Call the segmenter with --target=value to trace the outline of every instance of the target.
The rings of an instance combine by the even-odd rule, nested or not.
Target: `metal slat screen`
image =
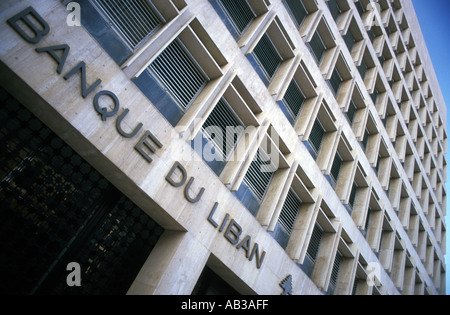
[[[342,12],[342,11],[339,5],[336,0],[330,0],[326,2],[329,9],[335,21],[336,21],[338,17]]]
[[[116,29],[125,39],[130,46],[134,49],[151,33],[164,23],[163,19],[157,12],[150,1],[136,0],[94,0],[95,4],[102,9],[102,10],[110,20]]]
[[[343,38],[347,46],[349,51],[352,52],[355,43],[355,39],[350,29],[349,29],[346,34],[346,35],[343,36]]]
[[[203,131],[214,144],[221,154],[224,160],[226,160],[235,147],[245,127],[244,125],[232,109],[226,100],[222,97],[206,120],[203,126]]]
[[[312,146],[316,153],[318,153],[320,149],[325,133],[325,130],[318,119],[317,118],[313,126],[311,133],[309,137],[309,142]]]
[[[342,77],[337,68],[335,68],[329,81],[335,96],[338,94],[340,87],[343,81]]]
[[[242,34],[253,20],[256,16],[256,15],[251,8],[247,1],[248,0],[238,0],[240,1],[232,0],[219,0],[229,17],[231,21],[239,33]]]
[[[323,229],[316,223],[313,230],[309,244],[307,251],[307,254],[310,259],[314,262],[316,261],[323,235]]]
[[[330,284],[334,289],[335,287],[338,279],[340,268],[342,260],[342,255],[339,251],[336,253],[336,257],[334,262],[330,280]]]
[[[282,59],[278,52],[276,48],[267,34],[264,34],[259,42],[255,47],[253,53],[269,80],[271,80],[282,61]]]
[[[308,12],[304,6],[301,0],[286,0],[287,7],[288,7],[290,12],[294,19],[297,24],[299,28],[308,14]]]
[[[176,99],[183,110],[187,109],[192,101],[206,84],[208,80],[207,76],[202,72],[200,68],[190,55],[180,40],[177,38],[154,60],[150,66],[150,68],[168,89],[174,98]]]
[[[365,151],[367,148],[369,138],[370,134],[369,130],[367,129],[365,129],[364,138],[363,136],[362,144]]]
[[[255,159],[251,163],[249,168],[243,180],[252,191],[259,200],[262,201],[270,183],[276,169],[275,165],[273,163],[270,159],[268,155],[260,148]]]
[[[342,160],[341,156],[337,153],[333,162],[333,163],[330,174],[331,177],[335,183],[337,182],[338,178],[341,168],[343,160]]]
[[[289,191],[279,217],[278,221],[281,225],[286,231],[289,235],[291,234],[302,203],[301,199],[297,195],[292,188]]]
[[[326,47],[318,31],[316,31],[311,39],[309,43],[309,45],[315,57],[316,57],[316,60],[319,64],[322,60],[322,58],[326,50]]]
[[[357,109],[356,105],[352,99],[349,106],[349,107],[346,114],[351,124],[352,123],[353,123]]]
[[[356,195],[358,187],[356,183],[354,181],[352,188],[349,200],[349,204],[352,209],[354,208],[354,204],[356,199]]]
[[[364,80],[365,76],[366,76],[367,70],[368,69],[366,64],[364,60],[362,60],[361,65],[357,67],[362,79]]]
[[[283,102],[286,104],[290,114],[291,114],[292,118],[296,119],[299,114],[303,104],[306,98],[305,97],[295,80],[292,80],[283,98]]]

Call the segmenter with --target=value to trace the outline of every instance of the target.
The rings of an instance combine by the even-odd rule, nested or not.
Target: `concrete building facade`
[[[1,156],[2,293],[111,294],[257,294],[416,295],[445,293],[446,203],[447,143],[446,106],[410,0],[150,0],[6,1],[0,3]]]

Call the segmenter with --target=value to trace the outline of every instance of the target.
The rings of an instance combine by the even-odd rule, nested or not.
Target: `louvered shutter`
[[[276,168],[272,161],[269,158],[267,154],[260,148],[258,151],[256,159],[252,161],[246,174],[244,178],[244,181],[247,185],[253,192],[258,199],[258,200],[262,201],[266,192],[268,188]]]
[[[328,2],[327,0],[327,5],[335,21],[336,21],[338,17],[342,12],[341,7],[340,9],[339,5],[336,0],[329,0]]]
[[[319,151],[325,134],[325,130],[318,119],[317,118],[313,126],[311,133],[309,137],[309,142],[317,154]]]
[[[358,66],[358,70],[360,74],[362,79],[364,80],[365,76],[367,72],[367,65],[363,59],[360,66]]]
[[[335,68],[329,81],[335,96],[338,94],[339,90],[343,80],[337,68]]]
[[[291,187],[288,193],[284,204],[279,217],[278,221],[281,225],[286,231],[289,235],[291,234],[302,203],[301,200]]]
[[[356,183],[354,181],[350,195],[349,202],[349,204],[353,210],[354,207],[354,204],[356,199],[356,195],[358,187]]]
[[[334,262],[330,280],[330,284],[333,288],[334,289],[337,283],[337,282],[339,275],[340,268],[342,260],[342,254],[338,251],[336,254],[335,260]]]
[[[346,34],[346,35],[343,36],[343,38],[349,51],[352,52],[353,46],[354,48],[355,41],[354,37],[350,29],[349,29]]]
[[[180,40],[177,38],[151,63],[150,68],[167,88],[175,99],[176,99],[183,110],[186,110],[197,95],[206,84],[208,80],[207,76],[203,73],[198,65],[191,56]]]
[[[293,16],[296,22],[298,27],[300,27],[308,14],[308,12],[304,6],[301,0],[286,0],[286,3],[292,16]]]
[[[146,38],[161,25],[165,22],[163,19],[158,13],[156,9],[150,1],[134,0],[95,0],[94,2],[101,8],[119,33],[123,36],[127,43],[134,49]]]
[[[326,49],[326,47],[318,31],[316,31],[313,36],[309,44],[314,56],[316,57],[316,60],[319,64],[321,61]]]
[[[365,129],[364,138],[363,136],[362,144],[365,151],[367,148],[368,141],[369,139],[370,133],[368,129]]]
[[[302,106],[305,100],[306,99],[298,85],[295,80],[292,80],[283,98],[283,103],[286,104],[290,114],[291,114],[292,118],[296,119],[300,112]]]
[[[246,0],[238,0],[240,1],[232,0],[219,0],[228,15],[231,21],[239,33],[242,34],[253,20],[256,16],[252,9]]]
[[[320,226],[320,225],[316,223],[314,227],[308,247],[307,252],[308,257],[310,258],[313,263],[316,261],[319,251],[323,235],[323,230]]]
[[[353,123],[356,111],[357,111],[357,109],[356,105],[352,99],[349,106],[349,107],[346,114],[351,124]]]
[[[242,122],[227,102],[226,99],[222,97],[206,120],[203,126],[203,131],[214,144],[217,149],[218,149],[224,160],[227,160],[230,154],[234,149],[245,127]],[[229,134],[227,134],[227,129],[229,129]],[[231,133],[231,129],[236,132]],[[222,135],[221,137],[217,135]],[[236,128],[241,127],[243,128]]]
[[[343,160],[342,159],[339,154],[340,153],[336,153],[335,159],[334,159],[330,174],[331,177],[335,183],[337,182],[338,178],[341,168]]]
[[[258,61],[264,72],[269,80],[271,80],[282,61],[282,59],[278,52],[276,48],[267,34],[264,34],[258,43],[253,50],[253,54]]]

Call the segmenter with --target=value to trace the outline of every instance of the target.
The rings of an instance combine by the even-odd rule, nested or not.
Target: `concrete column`
[[[190,295],[209,257],[209,251],[201,244],[197,241],[187,232],[166,231],[161,237],[145,263],[127,293],[130,295]]]

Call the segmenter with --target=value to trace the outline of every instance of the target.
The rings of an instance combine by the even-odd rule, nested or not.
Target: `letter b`
[[[41,40],[43,36],[47,35],[50,31],[50,27],[42,17],[30,6],[24,10],[14,16],[7,21],[9,25],[27,41],[33,44],[37,43]],[[23,23],[17,23],[20,19]],[[27,27],[25,29],[23,26],[24,23]],[[34,19],[30,19],[31,16]]]

